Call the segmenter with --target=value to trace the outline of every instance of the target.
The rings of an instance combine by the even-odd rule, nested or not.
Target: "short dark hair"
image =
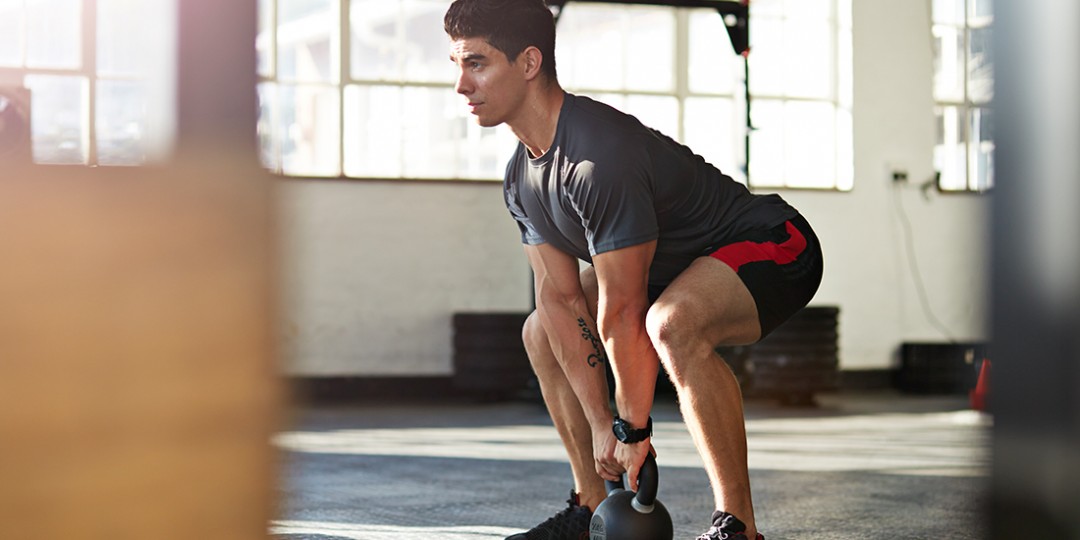
[[[541,71],[553,82],[557,80],[554,54],[555,44],[555,24],[553,14],[547,6],[545,0],[454,0],[444,17],[444,29],[451,39],[482,38],[506,56],[512,63],[528,46],[535,46],[542,54]]]

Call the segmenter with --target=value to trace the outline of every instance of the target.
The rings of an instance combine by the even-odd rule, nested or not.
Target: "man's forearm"
[[[606,310],[601,313],[602,327],[605,345],[608,352],[616,384],[615,399],[619,416],[636,428],[643,428],[647,423],[654,400],[655,386],[659,369],[659,362],[645,329],[643,308],[621,307],[616,313]]]
[[[595,322],[583,303],[579,305],[557,302],[540,303],[538,311],[552,347],[593,429],[609,429],[612,417],[609,401],[605,365],[608,359]]]

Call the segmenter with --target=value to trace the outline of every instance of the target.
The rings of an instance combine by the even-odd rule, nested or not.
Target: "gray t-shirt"
[[[639,122],[636,118],[590,98],[566,93],[552,147],[541,157],[532,159],[523,144],[519,144],[507,167],[504,183],[505,202],[521,230],[523,243],[533,245],[545,243],[591,264],[593,255],[656,240],[657,246],[649,277],[649,285],[666,286],[696,258],[707,255],[745,231],[772,228],[797,215],[797,211],[776,195],[755,195],[681,144]]]

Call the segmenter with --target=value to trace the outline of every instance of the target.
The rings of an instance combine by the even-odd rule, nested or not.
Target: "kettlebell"
[[[656,499],[658,488],[658,468],[654,456],[650,453],[646,458],[639,473],[639,490],[635,493],[625,489],[621,478],[618,482],[604,481],[609,495],[598,505],[591,519],[589,536],[590,540],[673,540],[673,524],[669,513],[660,501]]]

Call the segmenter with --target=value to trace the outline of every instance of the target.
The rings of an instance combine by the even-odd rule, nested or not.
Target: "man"
[[[523,338],[551,417],[568,453],[575,484],[568,507],[540,525],[511,539],[586,539],[591,511],[605,496],[603,479],[615,480],[625,471],[632,490],[647,452],[652,452],[650,414],[659,367],[663,365],[677,390],[682,414],[707,470],[717,504],[709,528],[699,539],[759,539],[751,500],[741,394],[735,377],[715,351],[716,346],[754,343],[810,301],[821,279],[821,252],[813,232],[798,212],[776,195],[758,197],[674,141],[608,106],[561,90],[555,71],[553,16],[542,0],[456,0],[445,13],[445,29],[451,40],[451,58],[460,69],[456,86],[482,127],[506,123],[521,142],[507,167],[504,183],[506,204],[521,230],[525,252],[534,271],[537,307],[523,328]],[[616,416],[610,410],[604,362],[609,362],[614,375]],[[578,259],[591,263],[580,275]]]

